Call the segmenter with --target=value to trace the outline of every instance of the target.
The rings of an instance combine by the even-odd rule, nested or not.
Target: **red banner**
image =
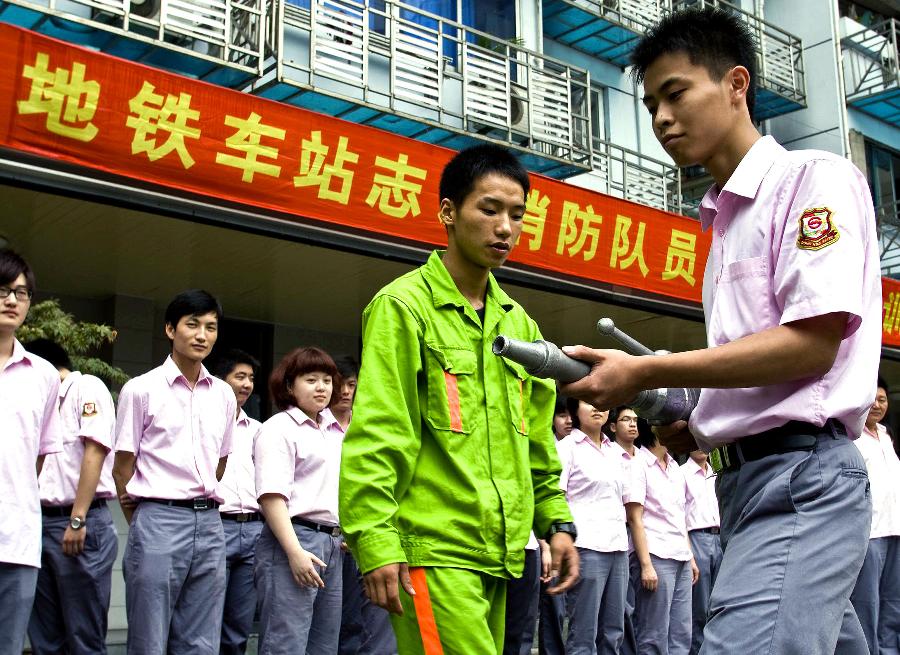
[[[5,24],[0,24],[0,98],[0,145],[173,188],[435,246],[447,243],[444,230],[437,219],[439,174],[454,152],[434,145],[118,59]],[[523,233],[511,260],[540,269],[699,303],[709,240],[696,221],[583,189],[534,174]],[[900,346],[900,283],[884,279],[884,345]]]

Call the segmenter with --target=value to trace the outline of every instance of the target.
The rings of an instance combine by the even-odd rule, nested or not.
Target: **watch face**
[[[82,528],[84,524],[84,520],[79,517],[71,517],[70,520],[70,527],[75,530]]]

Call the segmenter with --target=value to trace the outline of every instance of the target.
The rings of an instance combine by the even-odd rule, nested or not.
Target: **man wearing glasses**
[[[41,560],[41,516],[38,479],[45,455],[62,451],[62,438],[57,409],[60,378],[55,368],[43,359],[27,352],[14,335],[26,318],[35,286],[34,274],[23,258],[11,250],[0,250],[0,399],[0,490],[0,636],[0,655],[18,655],[22,652],[26,631],[34,600],[37,578]]]

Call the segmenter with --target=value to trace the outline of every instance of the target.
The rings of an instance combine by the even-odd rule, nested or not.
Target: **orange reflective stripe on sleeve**
[[[524,381],[519,378],[520,396],[521,425],[521,431],[523,434],[526,432],[525,423],[525,416],[524,393]]]
[[[413,599],[416,615],[425,655],[443,655],[443,650],[435,620],[426,578],[426,570],[422,567],[410,567],[409,571],[412,585],[415,592]]]
[[[461,413],[460,400],[456,375],[446,371],[444,372],[448,401],[448,405],[450,417],[450,430],[457,432],[463,432],[463,427]]]

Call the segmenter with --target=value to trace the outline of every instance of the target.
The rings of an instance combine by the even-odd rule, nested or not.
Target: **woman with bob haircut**
[[[324,655],[337,653],[341,618],[342,566],[337,510],[339,469],[344,430],[328,408],[334,388],[340,388],[339,374],[333,359],[320,348],[304,347],[292,351],[281,360],[270,378],[270,393],[280,411],[262,424],[254,443],[256,486],[260,507],[266,521],[257,545],[254,577],[260,605],[259,654],[313,653]]]

